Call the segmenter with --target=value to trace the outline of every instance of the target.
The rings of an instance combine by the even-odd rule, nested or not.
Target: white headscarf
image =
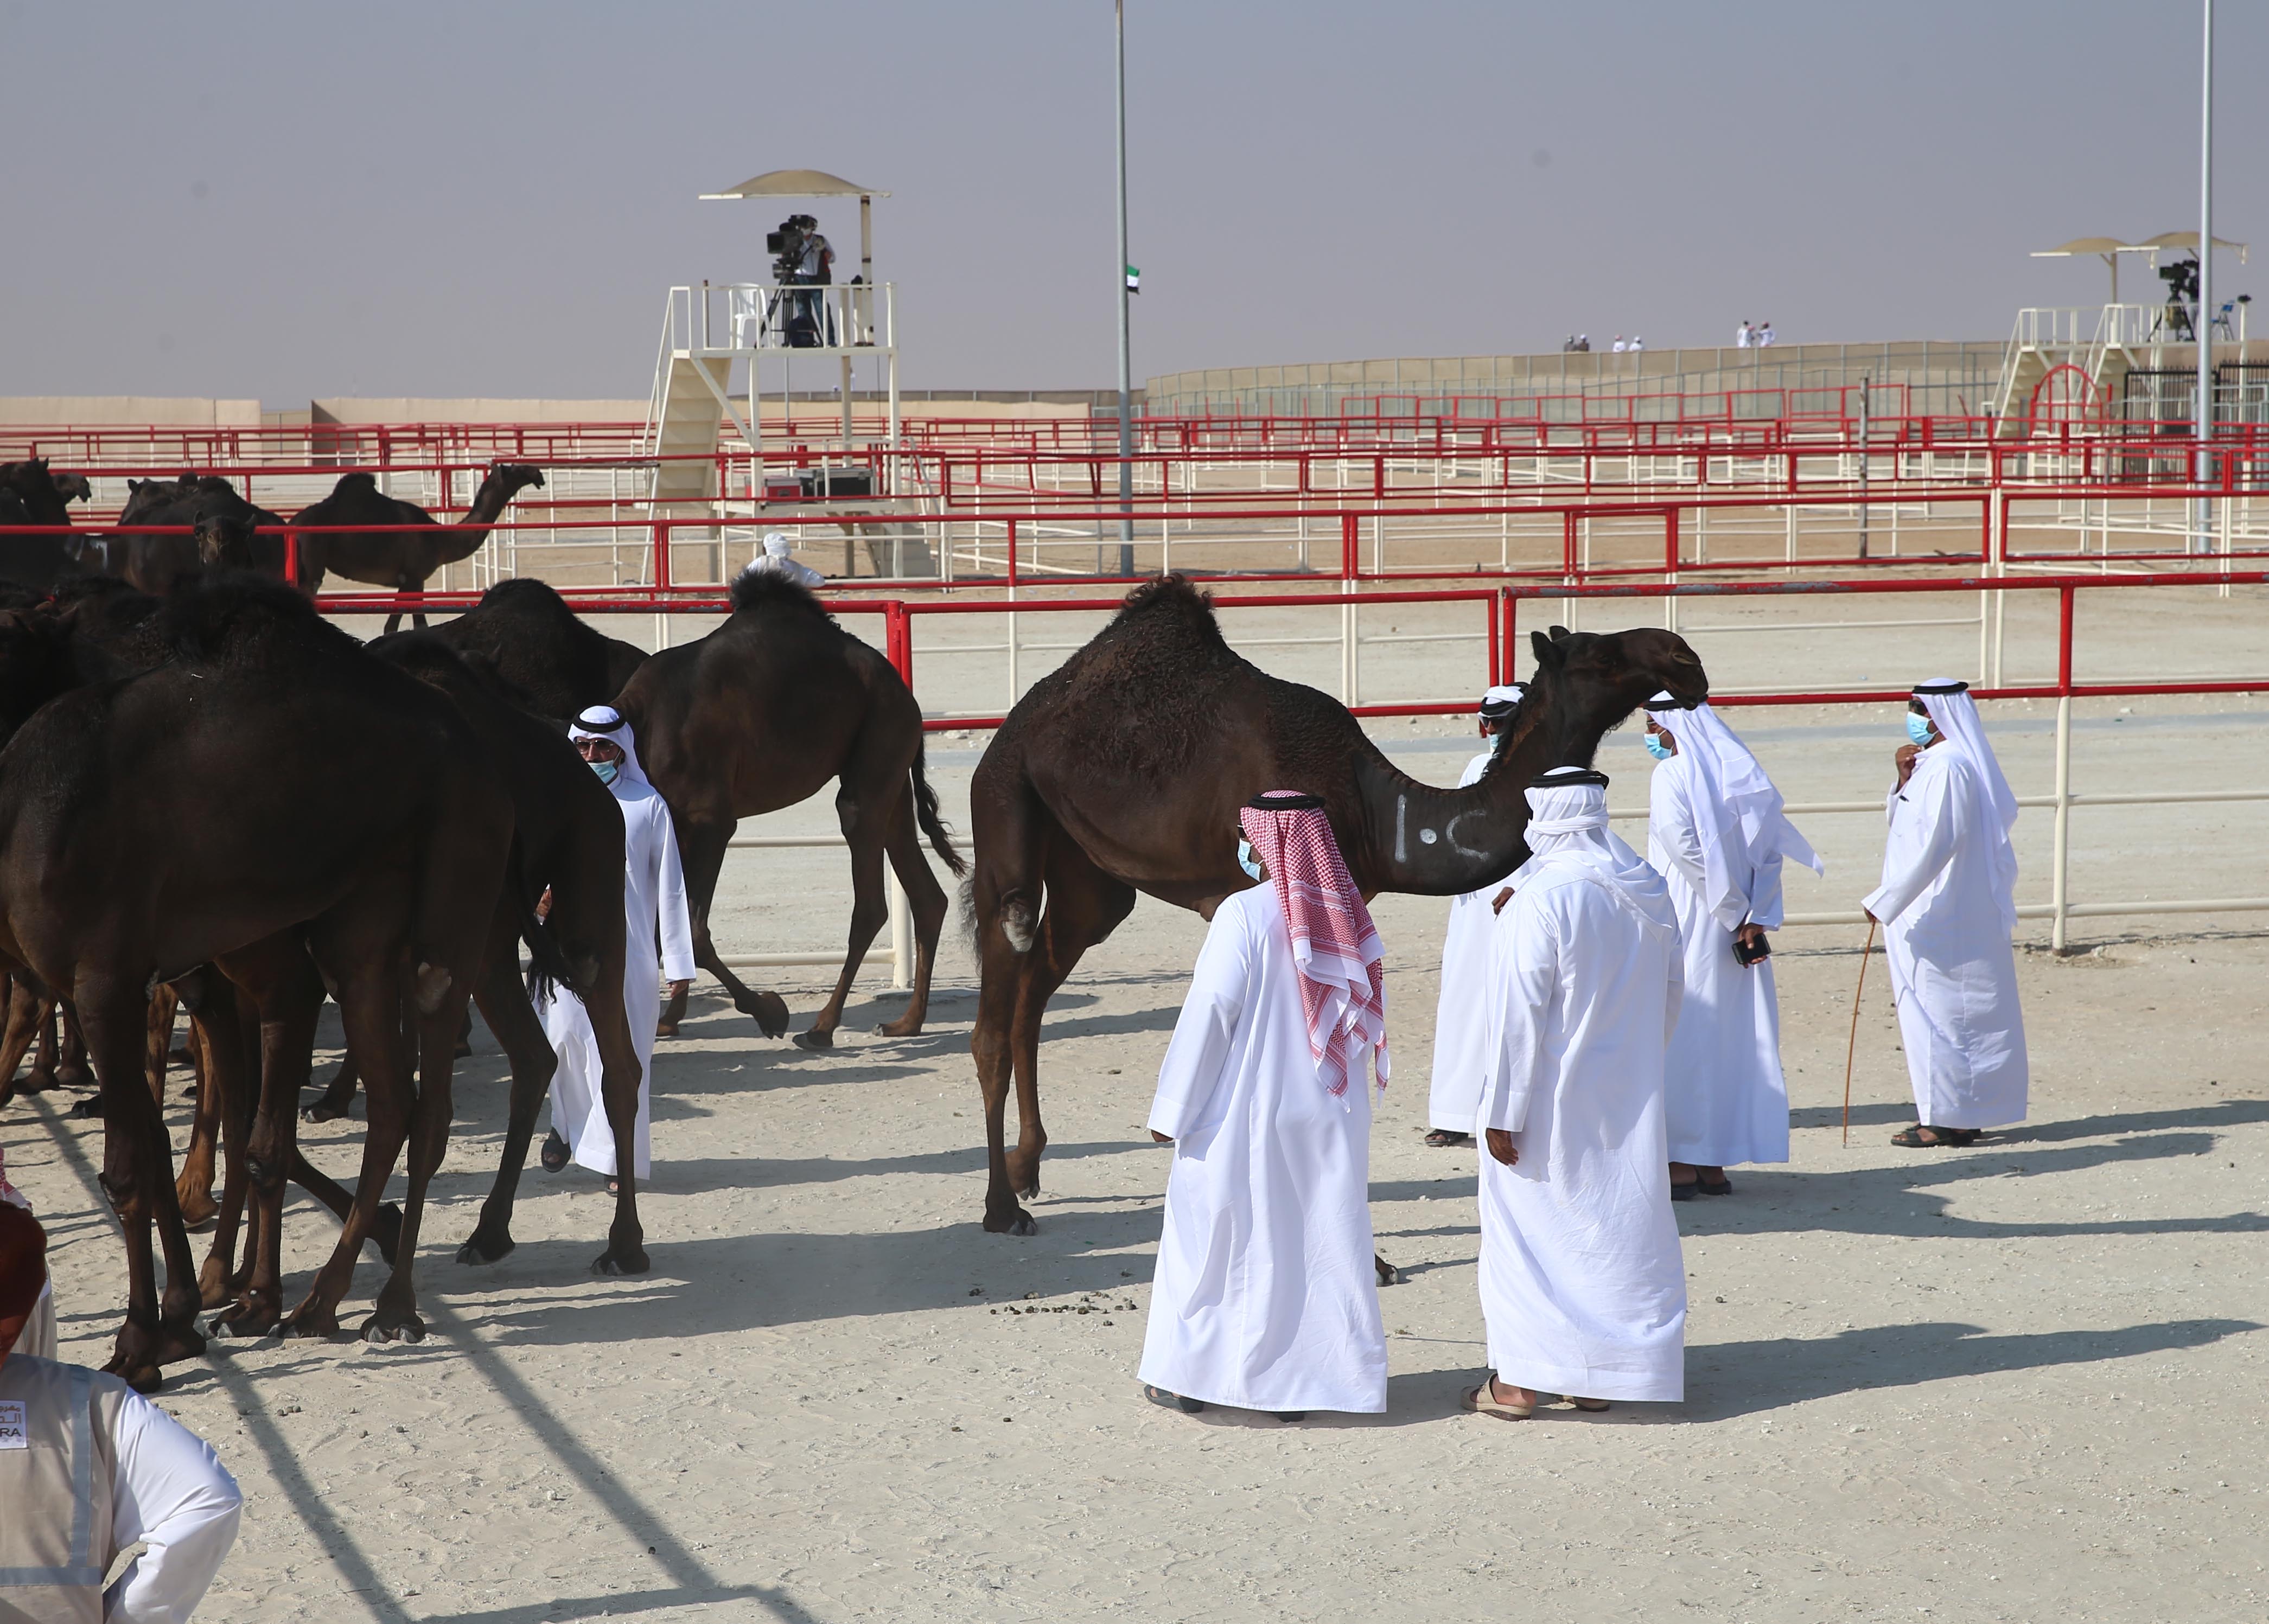
[[[1575,867],[1608,890],[1648,929],[1676,936],[1678,927],[1674,907],[1663,878],[1608,828],[1604,776],[1578,766],[1556,768],[1533,783],[1525,793],[1532,813],[1524,836],[1533,855],[1511,878],[1516,888],[1553,867]]]
[[[1500,720],[1515,712],[1525,699],[1526,684],[1517,683],[1492,686],[1486,690],[1478,705],[1478,715],[1482,721]]]
[[[569,728],[571,741],[603,740],[617,744],[623,752],[616,783],[609,786],[618,791],[625,786],[651,791],[638,755],[633,732],[628,721],[613,706],[602,705],[586,708]]]
[[[1783,814],[1784,799],[1748,747],[1705,700],[1687,710],[1668,692],[1659,692],[1645,703],[1649,718],[1673,736],[1695,786],[1695,808],[1706,879],[1712,895],[1706,900],[1713,912],[1748,890],[1753,869],[1777,853],[1824,875],[1824,862]]]
[[[791,538],[784,532],[770,532],[764,536],[762,545],[762,555],[776,559],[785,559],[792,549]]]
[[[1923,705],[1946,742],[1971,763],[1985,787],[1995,818],[1993,869],[2002,911],[2012,930],[2016,923],[2014,897],[2018,868],[2008,834],[2021,809],[1985,735],[1974,701],[1967,691],[1967,684],[1952,678],[1934,678],[1916,686],[1912,698]]]

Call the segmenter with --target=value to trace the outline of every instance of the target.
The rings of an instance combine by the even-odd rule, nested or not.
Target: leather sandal
[[[1983,1130],[1942,1128],[1918,1123],[1892,1136],[1890,1142],[1902,1148],[1961,1148],[1975,1143]]]
[[[1534,1403],[1521,1405],[1506,1403],[1494,1397],[1492,1389],[1494,1376],[1476,1386],[1464,1391],[1461,1395],[1460,1406],[1466,1412],[1489,1415],[1508,1421],[1523,1421],[1533,1417]]]
[[[1469,1133],[1436,1128],[1425,1134],[1423,1142],[1430,1148],[1451,1148],[1470,1146],[1474,1137]]]
[[[557,1172],[565,1168],[571,1158],[569,1147],[556,1129],[550,1132],[540,1148],[539,1158],[542,1167],[547,1171]]]

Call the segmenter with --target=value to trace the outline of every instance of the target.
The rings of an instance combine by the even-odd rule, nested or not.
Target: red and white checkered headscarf
[[[1390,1073],[1384,1014],[1383,947],[1364,899],[1348,869],[1319,800],[1298,792],[1271,791],[1239,810],[1239,825],[1273,883],[1290,935],[1312,1058],[1327,1091],[1336,1098],[1347,1091],[1351,1047],[1359,1043],[1371,1049],[1378,1085],[1383,1089]]]

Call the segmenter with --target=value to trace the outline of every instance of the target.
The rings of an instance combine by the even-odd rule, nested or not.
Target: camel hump
[[[336,496],[351,493],[376,493],[376,479],[373,474],[366,470],[354,470],[344,474],[336,482],[332,495]]]
[[[477,608],[543,613],[555,617],[577,618],[566,602],[550,584],[536,577],[515,577],[500,580],[482,594]]]
[[[1142,584],[1128,594],[1112,623],[1112,631],[1142,631],[1170,626],[1197,633],[1208,641],[1227,646],[1220,631],[1210,592],[1201,589],[1185,576],[1169,573]]]
[[[158,613],[159,633],[168,653],[188,663],[227,668],[255,668],[275,658],[329,653],[357,646],[353,639],[322,619],[309,599],[286,584],[252,574],[211,574],[178,587]]]
[[[833,625],[833,619],[811,590],[774,572],[745,569],[735,577],[730,588],[730,599],[735,613],[769,609],[802,610]]]

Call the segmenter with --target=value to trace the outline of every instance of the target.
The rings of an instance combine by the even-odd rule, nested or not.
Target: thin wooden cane
[[[1843,1126],[1843,1144],[1848,1148],[1852,1073],[1856,1052],[1856,1037],[1864,993],[1865,979],[1868,961],[1871,957],[1877,922],[1871,919],[1858,979],[1850,1040],[1847,1048],[1847,1067],[1844,1099]]]

